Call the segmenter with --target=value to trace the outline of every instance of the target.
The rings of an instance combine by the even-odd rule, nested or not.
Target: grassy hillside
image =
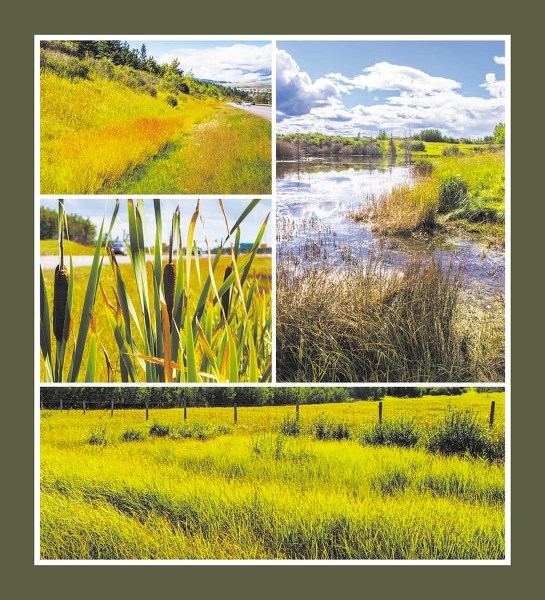
[[[237,109],[226,107],[222,100],[207,96],[197,97],[168,86],[163,79],[128,67],[115,66],[106,60],[87,59],[83,61],[51,49],[43,49],[40,79],[40,149],[41,193],[46,194],[77,194],[134,191],[124,180],[166,149],[180,148],[183,155],[183,146],[198,132],[197,125],[217,124],[216,136],[200,136],[198,142],[212,154],[216,154],[215,161],[205,165],[194,164],[191,154],[182,160],[186,169],[173,180],[142,180],[138,188],[141,193],[170,193],[270,193],[271,130],[269,125],[264,126],[260,118],[249,115],[242,121],[236,121]],[[238,161],[240,167],[225,179],[225,173],[233,171],[233,161]],[[228,149],[216,142],[228,135]]]
[[[376,402],[301,406],[302,433],[296,436],[279,433],[280,422],[294,407],[239,408],[239,425],[232,425],[232,409],[188,409],[188,422],[184,424],[181,410],[151,410],[151,421],[144,422],[144,411],[118,410],[111,419],[106,411],[43,411],[41,417],[41,557],[45,559],[502,559],[505,555],[505,476],[503,462],[431,453],[423,447],[374,446],[361,442],[361,434],[376,418]],[[457,398],[385,399],[385,420],[392,419],[390,407],[415,418],[421,425],[438,423],[449,401],[458,406],[475,408],[479,419],[485,423],[491,396],[503,410],[503,394],[472,394]],[[347,424],[350,438],[342,441],[320,440],[310,431],[319,418]],[[498,418],[498,435],[502,434],[502,425]]]

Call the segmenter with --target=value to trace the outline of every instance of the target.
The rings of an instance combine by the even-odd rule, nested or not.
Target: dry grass
[[[390,272],[378,262],[371,261],[364,267],[355,267],[347,273],[333,277],[325,269],[294,272],[286,264],[279,269],[277,280],[277,381],[367,382],[486,381],[502,381],[504,377],[502,323],[497,323],[497,312],[491,311],[487,318],[495,323],[493,333],[491,323],[466,321],[460,309],[461,274],[451,266],[442,268],[439,262],[415,260],[400,271]]]

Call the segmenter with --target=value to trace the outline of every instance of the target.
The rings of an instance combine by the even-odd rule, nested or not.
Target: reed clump
[[[378,382],[398,381],[411,382],[438,381],[503,381],[503,360],[485,366],[480,348],[485,343],[493,357],[502,352],[495,337],[484,340],[479,323],[464,321],[460,304],[461,284],[461,270],[452,264],[442,265],[439,260],[415,259],[399,271],[392,272],[381,261],[371,260],[364,266],[356,265],[344,273],[333,276],[326,268],[300,271],[291,270],[286,264],[280,267],[277,277],[277,381]]]

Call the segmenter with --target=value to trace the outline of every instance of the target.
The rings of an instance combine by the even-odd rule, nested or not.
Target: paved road
[[[40,264],[43,270],[47,270],[54,269],[58,263],[58,256],[40,256]],[[90,267],[94,256],[87,255],[85,256],[73,256],[72,259],[74,267]],[[123,256],[117,255],[116,258],[118,264],[130,264],[130,260],[128,256]],[[155,259],[150,255],[146,255],[146,259],[149,263]],[[162,256],[164,261],[168,260],[168,255],[166,254]],[[109,265],[108,259],[105,255],[104,260],[105,260],[104,264]],[[66,260],[67,266],[69,263],[68,257]],[[271,256],[270,254],[266,254],[263,256]]]
[[[40,256],[40,263],[43,270],[54,269],[58,263],[58,256]],[[93,257],[92,255],[86,255],[82,256],[73,256],[72,259],[74,267],[84,267],[92,265]],[[128,256],[123,256],[117,255],[116,257],[118,264],[129,264],[130,260]],[[104,260],[106,265],[110,263],[105,255]],[[67,267],[69,264],[69,258],[65,257]],[[148,260],[152,260],[152,257],[147,257]]]
[[[234,103],[227,103],[232,106],[246,111],[270,121],[272,120],[272,107],[268,105],[245,106]]]

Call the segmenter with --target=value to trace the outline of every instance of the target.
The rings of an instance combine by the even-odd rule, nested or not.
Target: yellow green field
[[[406,448],[364,445],[358,440],[362,431],[376,420],[377,402],[356,402],[347,404],[305,405],[300,406],[301,434],[293,437],[278,432],[283,418],[294,413],[294,407],[239,407],[237,425],[232,425],[232,408],[189,408],[185,426],[181,409],[151,409],[148,423],[143,410],[96,411],[42,411],[40,419],[41,559],[502,559],[505,555],[505,478],[503,462],[432,453],[423,447]],[[430,426],[443,416],[447,404],[475,409],[478,419],[486,423],[491,399],[497,400],[497,432],[503,432],[503,393],[469,393],[462,396],[409,399],[386,398],[383,403],[385,421],[397,415],[414,416],[420,427]],[[319,440],[306,429],[319,417],[348,424],[351,438],[341,441]],[[152,427],[171,430],[164,438],[149,432]]]
[[[67,79],[47,70],[40,75],[40,187],[42,194],[144,193],[149,194],[180,193],[208,194],[229,193],[265,194],[271,192],[271,125],[262,119],[228,106],[217,100],[180,94],[174,107],[167,103],[168,93],[159,86],[154,96],[129,88],[126,84],[95,73],[90,79]],[[147,172],[153,158],[160,158],[160,170],[154,163],[152,171]]]

